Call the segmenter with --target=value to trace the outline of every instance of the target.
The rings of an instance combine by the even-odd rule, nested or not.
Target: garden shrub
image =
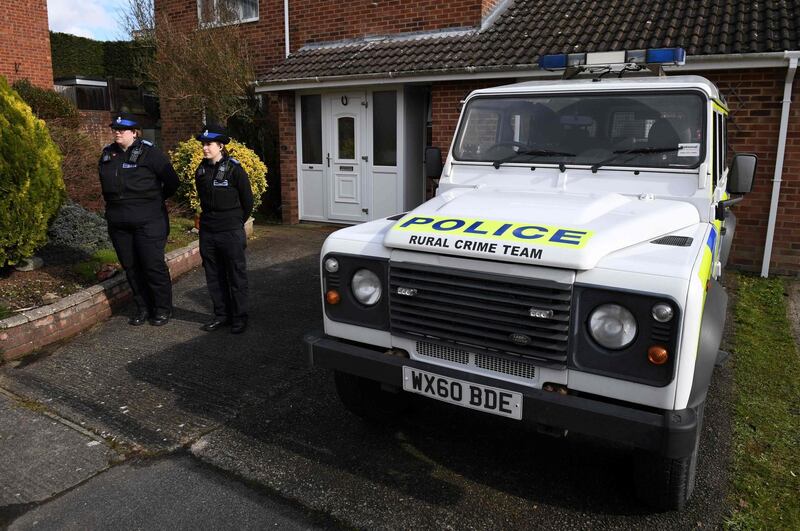
[[[103,211],[105,207],[98,174],[98,161],[101,151],[93,139],[86,133],[78,129],[68,128],[57,124],[47,123],[51,136],[63,155],[62,164],[63,178],[68,196],[73,201],[92,211],[97,212]]]
[[[71,102],[51,89],[45,89],[31,84],[29,80],[23,79],[15,82],[12,87],[19,95],[37,117],[48,122],[48,124],[57,123],[65,127],[75,128],[80,126],[80,117],[76,106]]]
[[[177,193],[177,199],[187,205],[195,212],[200,212],[200,204],[195,185],[195,172],[198,166],[203,159],[202,144],[194,138],[178,144],[174,151],[170,151],[170,157],[174,168],[178,174],[180,183]],[[254,204],[253,211],[257,210],[261,203],[261,197],[267,188],[267,168],[254,151],[234,139],[226,147],[231,157],[237,159],[248,174],[254,198]]]
[[[77,203],[68,202],[62,206],[47,232],[48,242],[39,253],[46,263],[55,264],[69,263],[86,260],[99,250],[112,247],[107,230],[107,224],[104,218],[87,210]]]
[[[35,117],[30,108],[7,83],[4,77],[0,76],[0,267],[9,264],[15,264],[24,258],[31,256],[35,250],[46,242],[48,225],[63,201],[65,196],[61,167],[61,156],[50,136],[45,122]]]

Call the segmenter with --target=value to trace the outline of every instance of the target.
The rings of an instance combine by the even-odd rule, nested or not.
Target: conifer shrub
[[[7,83],[4,77],[0,76],[0,267],[18,263],[21,259],[31,256],[35,250],[46,242],[48,225],[65,198],[65,192],[61,168],[61,156],[49,133],[45,123],[34,116],[31,109]]]
[[[26,79],[22,79],[15,82],[12,87],[24,102],[28,104],[35,116],[48,122],[48,124],[56,123],[65,127],[74,128],[80,126],[80,117],[76,106],[70,101],[51,89],[46,89],[33,85]]]
[[[195,212],[200,212],[200,204],[195,185],[195,173],[198,166],[203,160],[202,144],[193,138],[178,144],[176,148],[170,152],[170,158],[180,180],[179,188],[176,194],[177,200],[185,204]],[[267,190],[267,168],[254,151],[237,141],[232,139],[226,147],[231,157],[237,159],[248,174],[254,198],[254,211],[258,209],[262,200],[261,196]]]
[[[88,259],[98,250],[113,247],[108,234],[106,220],[98,214],[87,210],[79,204],[67,201],[60,209],[47,231],[48,243],[39,251],[39,255],[49,264],[57,264],[72,263]]]

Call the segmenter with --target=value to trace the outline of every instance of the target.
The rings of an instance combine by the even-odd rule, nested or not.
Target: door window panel
[[[322,134],[321,111],[321,95],[301,96],[301,117],[302,139],[302,162],[305,164],[322,164]]]
[[[373,93],[373,136],[374,164],[381,166],[397,166],[397,98],[395,90]]]
[[[338,138],[338,159],[355,160],[355,121],[353,117],[342,117],[337,120]]]

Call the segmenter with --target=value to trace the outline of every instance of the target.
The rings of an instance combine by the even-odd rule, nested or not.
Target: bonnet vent
[[[676,246],[687,247],[691,246],[693,239],[692,237],[680,236],[667,236],[654,240],[650,243],[662,245]]]

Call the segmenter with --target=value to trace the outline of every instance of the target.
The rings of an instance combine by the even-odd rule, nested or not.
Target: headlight
[[[371,306],[377,303],[381,299],[382,291],[380,280],[376,274],[367,269],[360,269],[354,273],[352,280],[352,293],[357,300],[364,305]]]
[[[637,323],[632,313],[624,307],[617,304],[603,304],[594,309],[590,315],[588,323],[590,334],[595,341],[606,348],[615,350],[625,348],[635,339],[637,331]]]

